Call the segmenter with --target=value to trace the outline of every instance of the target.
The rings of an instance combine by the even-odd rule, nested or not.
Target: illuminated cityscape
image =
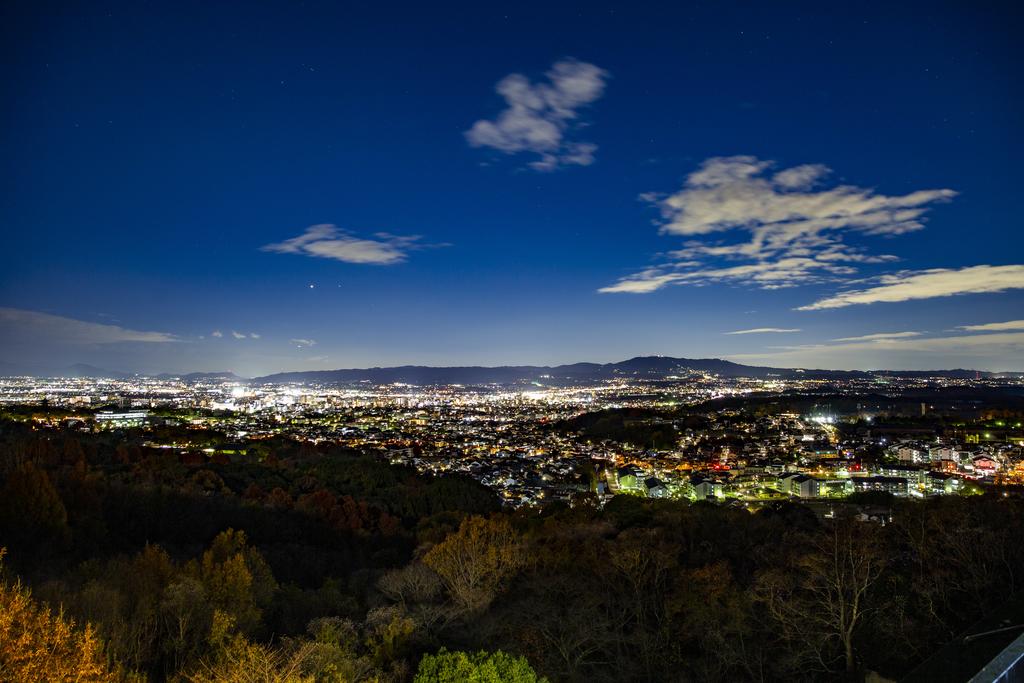
[[[198,450],[207,460],[222,452],[232,460],[260,459],[250,444],[278,436],[371,452],[387,462],[412,466],[425,474],[464,473],[496,491],[508,506],[540,505],[593,493],[602,504],[618,493],[652,497],[718,501],[755,509],[770,500],[840,501],[853,492],[882,491],[909,497],[979,493],[982,485],[1024,482],[1024,431],[1019,420],[996,420],[999,411],[961,399],[943,399],[950,392],[1021,392],[1024,380],[1019,376],[966,379],[880,376],[855,380],[808,380],[725,378],[695,372],[691,377],[650,380],[629,378],[565,386],[546,386],[534,381],[522,386],[416,386],[405,384],[338,386],[252,383],[215,378],[186,381],[179,378],[9,378],[0,380],[0,406],[47,406],[60,411],[32,417],[37,426],[71,427],[85,431],[134,429],[143,448],[167,450],[181,459]],[[609,432],[609,439],[580,416],[625,411],[625,420],[647,443]],[[200,448],[189,442],[189,430],[222,433],[224,445]],[[172,443],[147,436],[147,427],[179,427]],[[931,395],[925,402],[907,397]],[[909,416],[920,419],[900,426]]]

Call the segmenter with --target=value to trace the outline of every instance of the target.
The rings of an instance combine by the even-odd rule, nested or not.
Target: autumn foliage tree
[[[511,525],[507,518],[499,516],[488,518],[473,516],[464,520],[457,531],[435,546],[424,557],[424,562],[440,576],[451,598],[459,607],[468,612],[477,612],[487,608],[505,583],[524,565],[525,561],[521,538]]]
[[[36,602],[19,581],[13,583],[3,580],[0,584],[0,681],[32,681],[93,683],[123,681],[125,676],[109,666],[102,643],[90,625],[77,629],[74,622]],[[0,561],[4,555],[0,549]]]
[[[245,532],[228,529],[217,536],[203,555],[201,561],[190,566],[189,572],[203,583],[215,607],[232,616],[241,631],[247,634],[253,633],[259,625],[262,613],[271,603],[277,583],[270,568],[257,550],[249,546]]]

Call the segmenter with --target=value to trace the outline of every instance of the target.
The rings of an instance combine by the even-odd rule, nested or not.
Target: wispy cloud
[[[905,331],[901,332],[881,333],[868,334],[859,336],[837,338],[832,341],[839,342],[876,341],[916,337],[920,336],[923,333],[914,331]]]
[[[1024,289],[1024,265],[1007,265],[1001,266],[980,265],[954,269],[933,269],[921,271],[909,271],[878,277],[876,286],[842,292],[799,308],[798,310],[816,310],[831,309],[863,304],[900,302],[975,293],[996,293],[1014,289]]]
[[[1024,330],[1024,320],[1011,321],[971,325],[967,325],[959,326],[958,329],[969,331],[999,331]]]
[[[756,328],[733,331],[722,333],[728,335],[742,335],[768,333],[794,333],[802,331],[798,328],[785,328],[763,327],[761,328]]]
[[[294,344],[299,348],[306,348],[314,346],[317,344],[316,340],[310,339],[294,338],[289,341]]]
[[[89,322],[71,318],[16,308],[0,308],[0,337],[10,340],[29,340],[33,339],[70,344],[108,344],[124,342],[149,342],[162,343],[181,341],[177,336],[163,332],[140,331],[113,325]]]
[[[869,334],[862,339],[852,338],[848,341],[838,340],[830,343],[790,346],[760,353],[733,354],[728,357],[734,361],[773,364],[790,367],[875,368],[917,367],[922,368],[961,367],[975,363],[995,369],[1011,370],[1024,368],[1019,359],[1024,358],[1024,332],[1005,332],[1001,333],[927,337],[892,337],[871,339]]]
[[[383,265],[392,265],[404,262],[409,252],[418,249],[445,245],[426,245],[419,243],[420,236],[399,236],[386,233],[376,233],[370,238],[358,237],[332,224],[319,224],[308,227],[301,235],[281,242],[266,245],[260,249],[267,252],[298,254],[312,257],[327,258],[354,264]]]
[[[507,106],[494,120],[480,119],[465,134],[468,141],[473,147],[489,147],[507,154],[526,152],[538,155],[539,159],[530,163],[529,167],[546,172],[567,165],[591,165],[597,145],[588,142],[572,141],[567,139],[581,108],[599,99],[603,93],[609,75],[606,71],[592,64],[571,59],[564,59],[555,63],[547,73],[547,83],[531,83],[528,78],[518,73],[510,74],[498,82],[496,90],[505,100]]]
[[[859,264],[898,261],[895,255],[871,253],[846,241],[848,236],[894,236],[924,228],[925,214],[932,204],[952,198],[957,193],[948,189],[924,190],[904,195],[887,196],[866,188],[842,184],[823,188],[831,170],[822,164],[808,164],[775,171],[775,163],[748,156],[710,158],[687,178],[682,189],[672,194],[646,193],[640,197],[661,210],[660,233],[687,238],[680,249],[668,253],[664,262],[623,278],[599,292],[648,293],[671,284],[748,283],[763,289],[775,289],[810,283],[841,280],[857,273]]]
[[[247,333],[239,332],[235,330],[231,330],[229,334],[231,338],[236,340],[251,339],[256,340],[261,338],[261,335],[257,333]],[[215,330],[209,335],[214,338],[222,338],[226,335],[219,330]],[[202,335],[199,339],[203,339]]]

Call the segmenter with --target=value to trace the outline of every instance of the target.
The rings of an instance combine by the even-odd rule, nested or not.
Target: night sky
[[[78,362],[136,372],[232,370],[242,374],[379,365],[546,364],[660,354],[795,367],[1024,370],[1024,235],[1021,230],[1022,12],[1018,3],[471,3],[467,4],[134,2],[5,3],[0,23],[4,70],[0,212],[4,246],[0,282],[0,371],[49,372]]]

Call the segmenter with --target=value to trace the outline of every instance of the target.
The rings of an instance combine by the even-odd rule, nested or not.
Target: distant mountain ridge
[[[818,369],[794,369],[744,365],[721,359],[693,359],[658,356],[641,356],[619,362],[602,364],[584,362],[555,366],[464,366],[446,367],[416,366],[382,367],[277,373],[252,379],[253,383],[289,383],[338,384],[365,382],[378,384],[401,383],[416,385],[462,384],[511,384],[543,380],[549,383],[561,381],[597,381],[626,377],[656,379],[699,373],[708,373],[731,378],[766,378],[849,379],[882,376],[968,378],[1020,373],[995,373],[961,369],[929,371],[849,371]]]
[[[114,371],[83,363],[77,363],[67,368],[60,374],[65,377],[88,378],[119,379],[131,377],[130,373]]]
[[[11,375],[20,374],[54,377],[85,377],[115,379],[126,379],[135,376],[148,376],[160,379],[179,379],[186,382],[211,381],[249,382],[255,384],[300,383],[330,385],[366,382],[376,384],[444,385],[449,384],[470,385],[540,383],[549,385],[606,381],[610,379],[631,377],[655,380],[698,373],[707,373],[730,378],[779,379],[864,379],[882,377],[936,377],[959,379],[1024,376],[1022,372],[996,372],[961,369],[920,371],[898,370],[858,370],[800,369],[745,365],[718,358],[693,359],[662,356],[640,356],[614,363],[581,362],[554,366],[453,366],[447,367],[408,365],[403,366],[284,372],[248,379],[229,371],[149,374],[114,371],[81,363],[53,372],[7,372]],[[0,375],[6,374],[7,367],[0,366]]]
[[[0,363],[0,376],[27,375],[33,375],[41,377],[62,377],[108,379],[129,379],[133,377],[154,377],[161,380],[178,379],[188,382],[208,380],[238,381],[242,382],[249,380],[230,371],[216,372],[168,373],[162,373],[155,375],[117,371],[83,363],[79,363],[60,369],[33,372],[19,372],[20,368],[11,363]]]

